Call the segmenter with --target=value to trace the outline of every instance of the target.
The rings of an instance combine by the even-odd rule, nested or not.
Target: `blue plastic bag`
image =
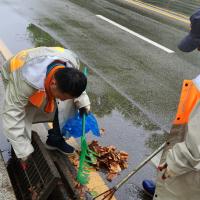
[[[67,138],[72,137],[77,138],[82,136],[82,118],[79,113],[78,111],[75,116],[72,118],[67,120],[64,126],[63,127],[62,132],[63,136]],[[85,129],[86,133],[90,132],[90,131],[96,136],[100,136],[100,133],[97,121],[93,114],[91,113],[89,113],[86,117],[86,122]]]

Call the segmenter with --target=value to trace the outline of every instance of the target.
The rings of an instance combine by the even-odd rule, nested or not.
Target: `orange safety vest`
[[[200,100],[200,93],[199,91],[192,80],[184,80],[181,93],[180,99],[176,116],[175,121],[174,119],[173,124],[187,124],[191,113],[199,100]]]
[[[33,95],[29,97],[29,102],[35,106],[39,108],[42,104],[46,96],[47,100],[47,103],[45,107],[45,112],[49,113],[54,111],[54,103],[55,99],[51,94],[50,88],[49,87],[53,77],[55,73],[58,69],[65,68],[64,66],[55,66],[48,74],[45,80],[44,79],[45,91],[41,91],[39,90],[33,94]]]
[[[39,90],[29,97],[29,102],[33,105],[39,108],[42,104],[45,98],[47,98],[47,103],[45,107],[45,112],[49,113],[54,111],[54,103],[55,99],[51,94],[49,87],[52,79],[55,73],[58,69],[64,68],[64,66],[58,66],[55,66],[48,74],[44,81],[44,86],[45,90],[43,91]],[[20,52],[10,60],[9,72],[13,72],[21,68],[25,63],[25,59],[27,55],[29,50],[25,50]],[[63,48],[56,47],[56,49],[61,51],[62,49]]]

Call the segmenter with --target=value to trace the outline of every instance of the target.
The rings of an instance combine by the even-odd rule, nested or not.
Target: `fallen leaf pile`
[[[94,167],[98,170],[103,168],[104,170],[105,168],[108,173],[107,176],[107,180],[112,181],[112,179],[116,177],[121,171],[127,168],[128,168],[128,153],[127,153],[123,151],[119,151],[113,146],[104,147],[99,145],[98,142],[98,141],[93,140],[90,145],[89,143],[89,148],[97,154],[97,161]]]
[[[88,190],[87,186],[83,185],[81,185],[81,184],[77,182],[76,177],[74,174],[70,173],[67,175],[70,176],[72,182],[71,182],[77,190],[76,190],[79,196],[79,199],[81,200],[85,199],[85,194]],[[74,166],[76,170],[77,171],[78,171],[79,161],[79,155],[77,154],[78,155],[74,154],[76,155],[70,156],[68,157],[70,161]]]

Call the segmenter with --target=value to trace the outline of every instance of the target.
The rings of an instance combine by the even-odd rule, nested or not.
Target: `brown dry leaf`
[[[78,168],[79,164],[79,160],[75,159],[76,160],[72,160],[72,164],[76,167]]]
[[[128,163],[127,162],[124,162],[120,163],[120,166],[122,170],[129,168],[128,167]]]
[[[77,170],[78,167],[79,165],[79,160],[78,156],[72,156],[69,158],[71,162]]]
[[[126,169],[128,166],[127,159],[128,161],[128,153],[127,153],[123,151],[118,151],[115,146],[109,145],[111,146],[105,147],[104,147],[98,144],[98,141],[93,141],[89,144],[89,148],[97,154],[97,163],[94,165],[93,166],[98,170],[101,168],[103,168],[107,170],[108,174],[107,178],[109,181],[113,181],[111,180],[118,175],[121,170]]]
[[[128,158],[128,153],[124,151],[121,151],[119,152],[121,156],[127,156]]]
[[[109,169],[110,172],[113,173],[117,173],[121,172],[121,168],[119,164],[117,163],[111,163]]]
[[[117,177],[118,174],[114,173],[109,173],[107,176],[107,180],[111,182],[115,177]]]
[[[78,182],[75,186],[75,188],[79,190],[79,193],[80,197],[83,197],[81,198],[85,197],[85,194],[88,190],[87,186],[83,185],[82,185],[79,183]]]
[[[114,152],[116,149],[116,147],[112,146],[108,146],[107,149],[108,152]]]
[[[101,136],[105,135],[105,129],[103,128],[100,129],[100,134]]]
[[[120,159],[123,160],[127,160],[128,158],[128,153],[124,152],[125,151],[120,151]]]
[[[82,185],[79,183],[78,182],[75,186],[76,189],[82,189],[83,185]]]

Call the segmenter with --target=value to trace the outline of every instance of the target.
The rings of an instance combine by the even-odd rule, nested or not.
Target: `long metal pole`
[[[164,149],[164,148],[166,144],[165,142],[164,144],[163,144],[155,151],[150,155],[142,162],[135,168],[134,168],[130,174],[129,174],[121,181],[115,186],[114,187],[115,191],[116,190],[121,187],[124,183],[128,181],[130,177],[131,177],[137,172],[145,165],[155,156]]]

